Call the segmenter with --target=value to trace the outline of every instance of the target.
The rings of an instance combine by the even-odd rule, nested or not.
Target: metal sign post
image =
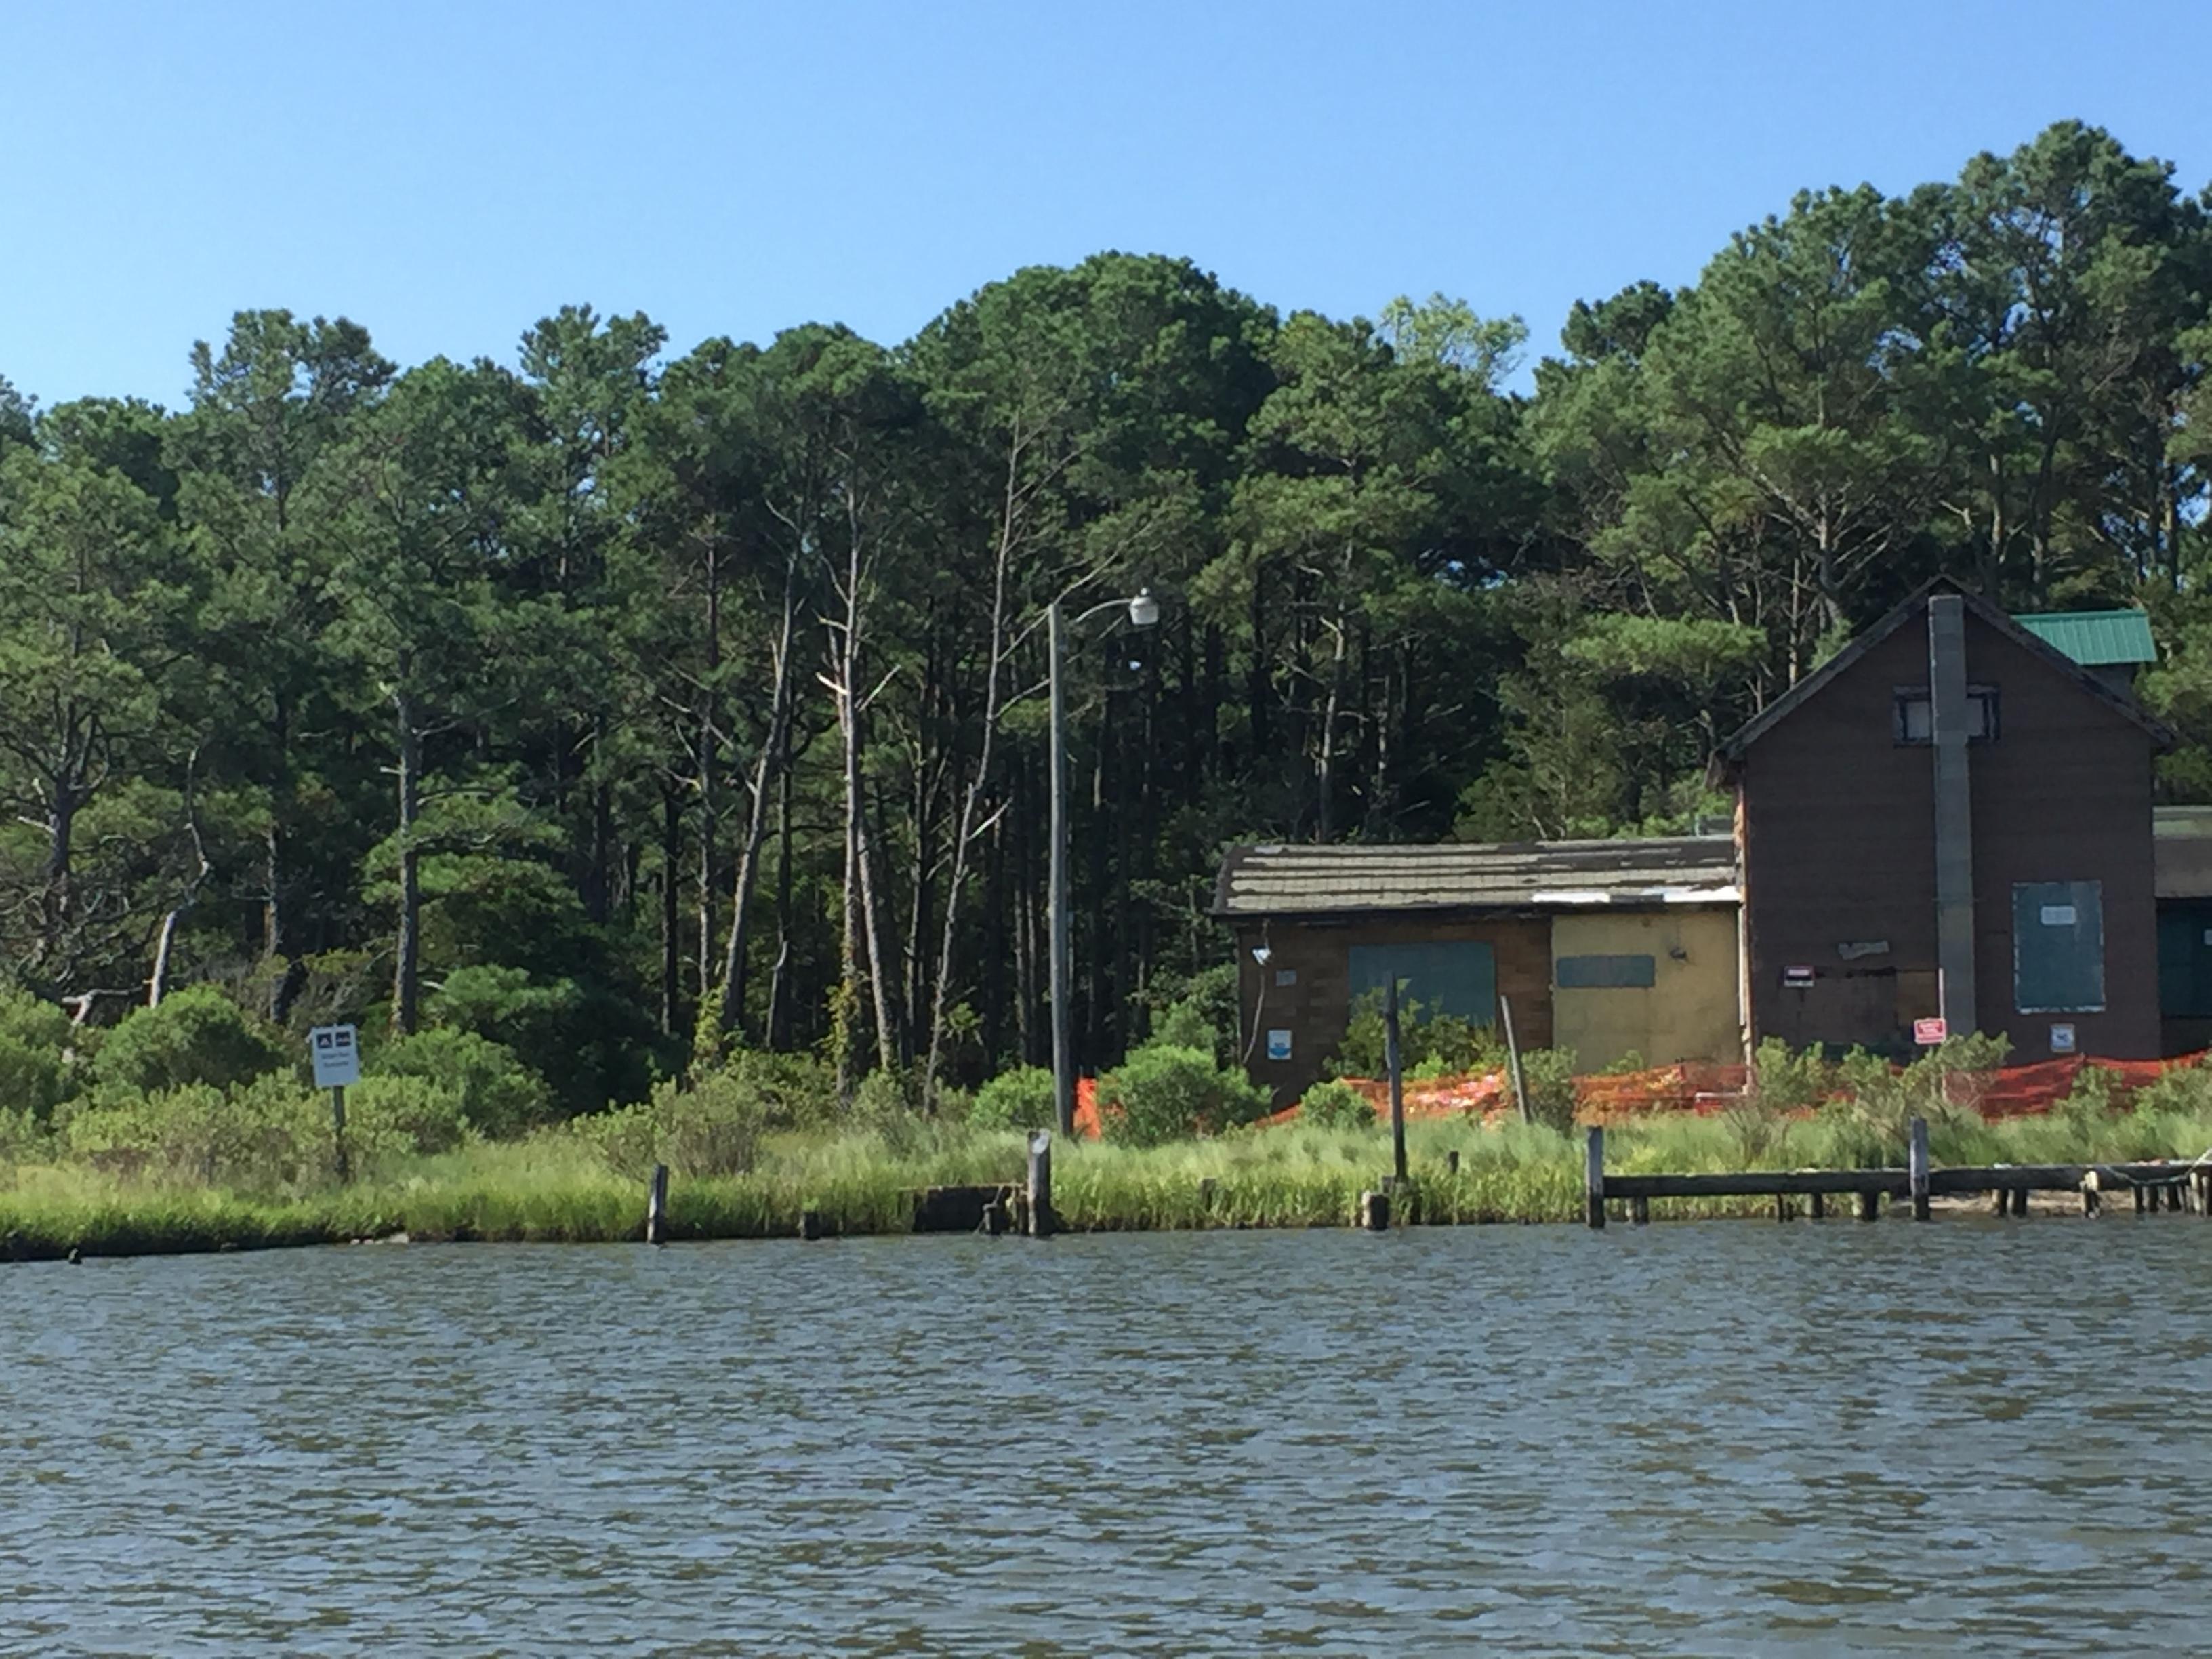
[[[360,1070],[357,1027],[350,1024],[315,1027],[310,1032],[311,1055],[316,1086],[331,1089],[337,1172],[341,1183],[350,1180],[349,1160],[345,1135],[344,1088],[359,1081]]]

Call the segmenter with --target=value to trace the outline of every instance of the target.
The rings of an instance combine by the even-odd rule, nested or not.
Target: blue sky
[[[436,355],[511,356],[522,329],[566,301],[652,313],[679,350],[718,332],[757,339],[805,319],[840,320],[887,343],[908,337],[948,302],[1024,264],[1070,262],[1103,247],[1184,254],[1269,304],[1351,315],[1403,292],[1460,295],[1487,313],[1521,313],[1546,351],[1570,303],[1640,278],[1687,282],[1732,230],[1784,207],[1797,187],[1869,180],[1889,191],[1950,175],[1977,149],[2008,149],[2064,116],[2107,125],[2134,150],[2172,161],[2190,191],[2212,179],[2212,113],[2170,70],[2200,46],[2203,9],[2182,3],[1486,4],[1369,0],[1364,4],[815,0],[805,5],[292,0],[288,3],[0,0],[0,373],[46,402],[94,392],[183,401],[188,348],[246,306],[354,317],[403,363]]]

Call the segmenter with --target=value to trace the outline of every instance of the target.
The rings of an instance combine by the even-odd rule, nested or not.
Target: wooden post
[[[1390,1197],[1387,1191],[1370,1190],[1362,1193],[1359,1203],[1359,1225],[1366,1231],[1376,1232],[1388,1231],[1390,1224]]]
[[[1509,999],[1502,995],[1498,999],[1503,1030],[1508,1050],[1510,1079],[1522,1121],[1526,1125],[1533,1121],[1522,1066],[1515,1034]]]
[[[1808,1194],[1808,1211],[1810,1218],[1817,1222],[1825,1218],[1825,1195],[1818,1191]]]
[[[1993,1213],[2001,1218],[2009,1213],[2010,1193],[2005,1188],[2001,1187],[1995,1189],[1993,1194],[1994,1200]]]
[[[666,1231],[666,1200],[669,1170],[665,1164],[655,1164],[649,1183],[648,1206],[645,1231],[645,1241],[649,1244],[658,1246],[665,1244]]]
[[[1603,1158],[1603,1128],[1593,1125],[1587,1131],[1586,1152],[1586,1218],[1589,1227],[1601,1230],[1606,1224]]]
[[[1777,1194],[1775,1197],[1775,1218],[1778,1223],[1785,1223],[1795,1219],[1795,1206],[1788,1194]]]
[[[2085,1173],[2080,1184],[2081,1212],[2086,1217],[2094,1217],[2099,1213],[2100,1206],[2100,1184],[2098,1172],[2093,1169]]]
[[[1394,973],[1386,982],[1384,1007],[1386,1070],[1388,1074],[1394,1161],[1394,1180],[1402,1184],[1408,1177],[1403,1102],[1402,1059],[1396,976]]]
[[[349,1158],[347,1143],[343,1085],[337,1085],[331,1089],[331,1110],[334,1130],[335,1164],[337,1178],[341,1183],[349,1182],[350,1178]]]
[[[1857,1218],[1863,1222],[1877,1222],[1880,1218],[1881,1194],[1872,1191],[1862,1191],[1857,1195]]]
[[[1052,1206],[1050,1160],[1051,1133],[1041,1130],[1033,1133],[1029,1139],[1027,1182],[1028,1226],[1030,1237],[1047,1238],[1056,1230],[1056,1218]]]
[[[824,1229],[819,1211],[813,1207],[802,1208],[799,1218],[799,1236],[802,1240],[810,1242],[818,1240],[823,1237]]]
[[[2016,1218],[2026,1218],[2028,1214],[2028,1188],[2021,1186],[2012,1188],[2010,1214]]]
[[[1630,1200],[1630,1218],[1633,1224],[1640,1225],[1648,1224],[1650,1218],[1650,1201],[1648,1197],[1639,1195]]]
[[[2135,1213],[2140,1216],[2146,1212],[2148,1191],[2144,1183],[2139,1181],[2132,1183]]]
[[[1927,1122],[1923,1117],[1915,1116],[1910,1120],[1909,1186],[1913,1217],[1917,1222],[1929,1219],[1929,1165]]]

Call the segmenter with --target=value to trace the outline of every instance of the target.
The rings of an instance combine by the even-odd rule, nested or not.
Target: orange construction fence
[[[1632,1073],[1598,1074],[1575,1078],[1578,1121],[1598,1125],[1660,1113],[1712,1113],[1724,1109],[1746,1092],[1749,1069],[1742,1064],[1685,1062]],[[1991,1119],[2041,1114],[2070,1095],[2083,1070],[2093,1066],[2108,1077],[2114,1103],[2122,1103],[2169,1070],[2204,1065],[2212,1055],[2202,1053],[2162,1060],[2126,1060],[2069,1056],[1973,1074],[1979,1083],[1975,1102],[1984,1116]],[[1403,1088],[1407,1118],[1502,1120],[1515,1109],[1510,1079],[1503,1070],[1441,1079],[1407,1080]],[[1078,1079],[1075,1125],[1079,1139],[1097,1139],[1103,1131],[1095,1078]],[[1389,1102],[1387,1079],[1344,1079],[1385,1114]],[[1301,1109],[1295,1104],[1260,1120],[1261,1127],[1294,1122]]]

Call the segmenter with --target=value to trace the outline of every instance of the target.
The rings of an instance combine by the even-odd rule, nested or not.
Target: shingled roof
[[[1730,836],[1708,836],[1526,842],[1401,845],[1257,845],[1231,848],[1219,874],[1213,914],[1227,918],[1343,915],[1370,913],[1470,909],[1541,909],[1734,902],[1738,896],[1735,852]]]

